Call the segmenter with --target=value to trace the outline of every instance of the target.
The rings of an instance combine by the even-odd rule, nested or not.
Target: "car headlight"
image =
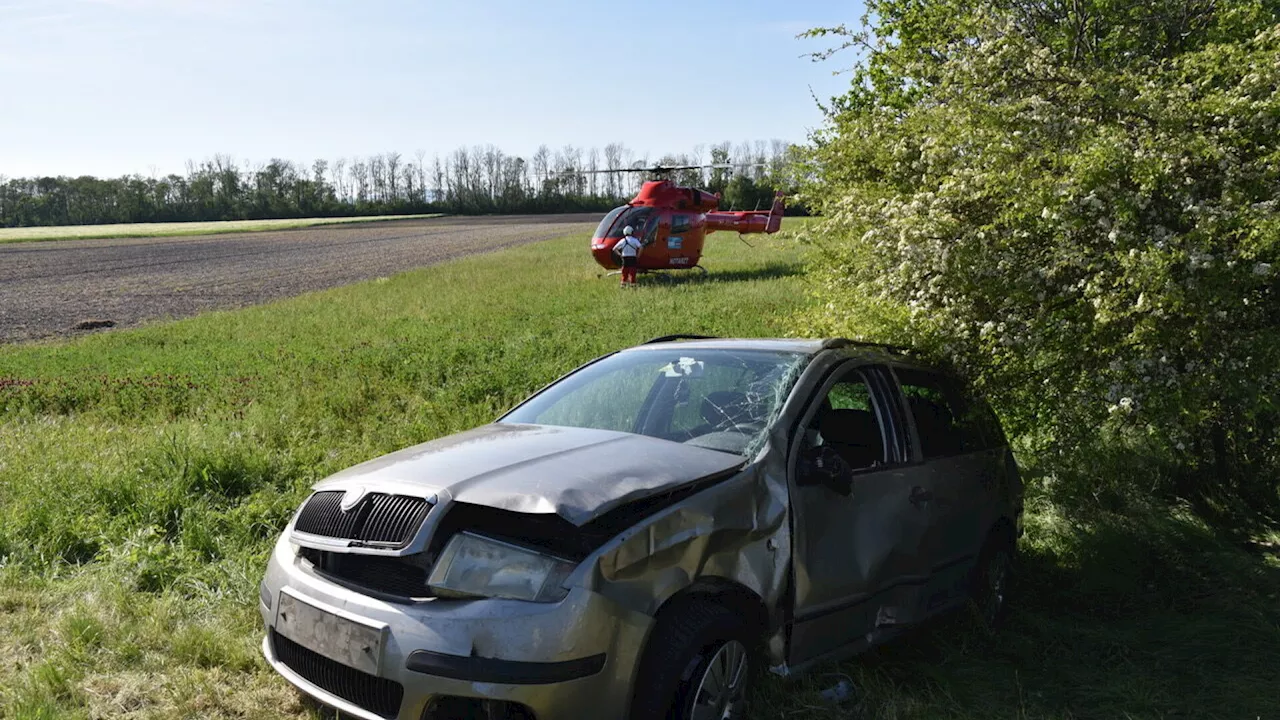
[[[568,593],[561,585],[575,567],[573,563],[529,549],[466,532],[460,532],[453,536],[433,568],[427,584],[441,596],[472,596],[515,599],[540,602],[554,602],[564,598]]]

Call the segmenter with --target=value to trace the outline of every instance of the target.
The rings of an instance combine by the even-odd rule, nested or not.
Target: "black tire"
[[[758,640],[741,613],[708,600],[693,598],[677,602],[661,611],[642,657],[633,694],[631,720],[690,720],[693,702],[709,698],[699,691],[713,661],[721,668],[726,657],[734,657],[736,642],[743,652],[745,666],[740,672],[740,684],[732,694],[742,699],[733,702],[727,716],[735,719],[745,717],[745,702],[759,666]]]
[[[1016,545],[1005,533],[995,531],[988,538],[975,565],[971,580],[970,596],[975,615],[985,628],[991,631],[998,629],[1007,616],[1009,595],[1012,584]]]

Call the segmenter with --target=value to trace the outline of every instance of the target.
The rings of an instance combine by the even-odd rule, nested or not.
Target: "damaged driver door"
[[[928,481],[911,466],[904,430],[906,424],[886,370],[877,366],[845,367],[838,368],[820,388],[798,427],[791,458],[791,503],[794,516],[794,610],[788,662],[794,666],[845,652],[854,652],[875,641],[875,631],[901,625],[912,612],[931,566],[925,545],[931,520]]]

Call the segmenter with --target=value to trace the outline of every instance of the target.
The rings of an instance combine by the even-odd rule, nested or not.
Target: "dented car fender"
[[[843,358],[823,358],[802,370],[790,395],[771,424],[771,432],[740,472],[691,496],[684,497],[619,533],[589,556],[567,582],[601,594],[626,609],[653,616],[675,596],[707,580],[724,581],[746,589],[760,600],[768,615],[767,648],[772,661],[784,662],[786,650],[786,621],[790,615],[789,580],[793,565],[788,472],[791,428],[803,413],[809,388]]]

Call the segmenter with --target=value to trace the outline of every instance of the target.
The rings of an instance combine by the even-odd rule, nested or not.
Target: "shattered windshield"
[[[800,353],[755,350],[745,351],[723,349],[695,350],[670,346],[619,353],[593,364],[559,382],[509,413],[500,422],[541,424],[623,431],[739,454],[753,450],[788,393],[808,356]]]

